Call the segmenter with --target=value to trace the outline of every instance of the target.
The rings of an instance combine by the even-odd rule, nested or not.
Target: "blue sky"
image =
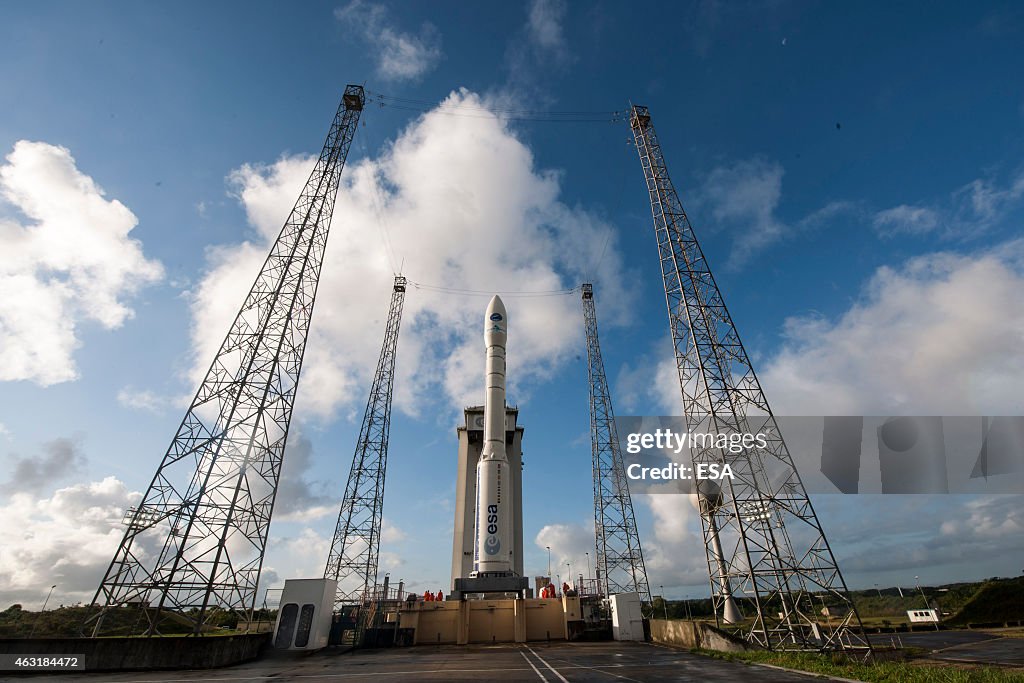
[[[796,3],[666,3],[639,14],[624,3],[248,3],[242,4],[34,3],[0,8],[0,452],[7,475],[0,486],[0,599],[32,601],[55,582],[62,602],[89,599],[120,537],[120,512],[146,486],[209,359],[318,151],[345,83],[365,83],[369,92],[445,105],[448,113],[370,106],[356,137],[338,202],[268,555],[266,581],[321,572],[383,329],[392,272],[399,265],[413,282],[489,291],[553,290],[595,278],[604,353],[618,414],[678,414],[661,286],[642,173],[625,124],[509,121],[480,110],[613,111],[638,103],[650,106],[672,174],[774,408],[778,414],[1022,414],[1024,366],[1024,249],[1019,228],[1024,210],[1024,14],[1015,3],[878,6]],[[444,296],[413,287],[407,298],[391,444],[381,568],[423,590],[448,586],[459,406],[482,400],[481,297]],[[545,571],[549,544],[556,564],[581,568],[592,549],[590,463],[582,318],[576,297],[509,298],[511,392],[525,426],[525,562],[531,575]],[[816,504],[851,587],[1016,575],[1024,558],[1020,497],[821,497]],[[651,581],[672,596],[706,594],[698,520],[686,499],[636,500]]]

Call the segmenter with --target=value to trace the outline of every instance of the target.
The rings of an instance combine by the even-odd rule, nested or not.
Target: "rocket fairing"
[[[507,321],[507,312],[499,296],[494,296],[486,309],[484,324],[484,340],[486,345],[484,424],[483,445],[477,468],[477,512],[474,560],[477,575],[498,573],[507,574],[512,571],[514,552],[511,528],[511,473],[506,453],[505,430],[506,404],[505,400]]]

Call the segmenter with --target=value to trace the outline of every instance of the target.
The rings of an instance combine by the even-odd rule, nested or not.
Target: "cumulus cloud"
[[[1018,414],[1024,407],[1018,384],[1024,373],[1024,276],[1024,241],[1018,240],[988,251],[967,255],[937,253],[914,258],[898,267],[882,267],[874,273],[858,302],[836,319],[797,317],[786,320],[784,345],[768,362],[760,377],[776,413],[795,415],[836,414]]]
[[[1024,550],[1024,509],[1021,495],[972,496],[954,495],[950,496],[887,496],[857,497],[861,501],[855,513],[835,514],[849,506],[844,496],[823,496],[819,503],[819,517],[835,518],[829,527],[830,537],[844,570],[855,576],[883,576],[887,580],[906,580],[909,575],[920,573],[922,581],[947,580],[951,566],[960,578],[981,578],[996,575],[1017,575]],[[864,528],[874,530],[869,539],[865,537]],[[976,558],[987,558],[980,566]],[[929,574],[939,574],[934,580]]]
[[[634,504],[646,505],[652,514],[652,533],[643,534],[641,539],[649,582],[652,587],[660,585],[672,587],[699,585],[707,581],[707,569],[699,518],[695,504],[695,496],[688,495],[637,494],[633,496]]]
[[[159,262],[145,258],[141,244],[128,236],[138,222],[136,216],[117,199],[106,199],[102,188],[90,177],[80,172],[68,149],[43,142],[18,141],[0,169],[0,197],[21,217],[0,219],[0,250],[4,255],[0,267],[0,344],[0,380],[28,380],[44,386],[77,379],[74,351],[82,344],[77,334],[80,324],[90,320],[109,330],[119,327],[134,314],[125,301],[144,285],[158,281],[164,273]]]
[[[378,76],[390,81],[417,80],[435,67],[442,57],[440,33],[434,25],[423,21],[417,34],[403,31],[392,25],[387,8],[383,5],[362,0],[353,0],[347,5],[335,10],[336,19],[362,32],[364,40],[375,52]]]
[[[59,438],[44,444],[43,454],[37,457],[26,457],[16,459],[8,482],[0,486],[0,493],[11,494],[18,492],[37,492],[52,485],[55,480],[59,480],[80,472],[85,462],[85,458],[81,453],[78,446],[72,439]]]
[[[343,407],[360,410],[380,351],[395,265],[404,261],[406,274],[414,282],[451,289],[503,292],[560,290],[577,285],[594,265],[611,227],[584,210],[559,201],[559,173],[536,168],[530,151],[497,116],[449,117],[433,111],[417,119],[378,157],[350,163],[343,176],[319,287],[320,292],[306,353],[299,403],[302,409],[326,417]],[[257,232],[250,241],[209,250],[209,271],[191,294],[193,318],[194,379],[202,376],[309,172],[312,161],[310,157],[288,157],[269,165],[246,165],[232,174],[229,182]],[[461,296],[413,285],[407,294],[400,337],[395,400],[397,408],[413,413],[440,392],[454,408],[481,402],[479,371],[481,315],[487,296]],[[546,377],[582,347],[582,329],[576,296],[506,298],[514,345],[510,345],[511,399],[528,400],[522,387]],[[613,236],[594,276],[602,283],[602,322],[612,325],[626,318],[630,296],[623,286],[621,263]],[[467,91],[453,93],[442,106],[486,107],[488,102]]]
[[[319,533],[311,527],[304,527],[294,535],[279,535],[272,532],[268,540],[267,557],[269,558],[268,567],[277,577],[286,578],[323,577],[325,562],[330,552],[331,537]],[[261,576],[261,585],[272,587],[271,576]]]
[[[757,366],[765,391],[776,414],[1018,414],[1024,407],[1018,388],[1024,368],[1024,306],[1018,293],[1024,290],[1024,239],[971,254],[934,253],[875,271],[858,300],[838,317],[804,316],[787,320],[782,348]],[[973,557],[1020,558],[1020,515],[1006,511],[1019,509],[1021,496],[881,496],[866,503],[863,497],[817,496],[814,504],[852,585],[870,585],[870,580],[896,580],[899,569],[930,567],[938,576],[967,578],[1008,571],[1012,558],[987,571],[958,566]],[[695,585],[707,579],[696,511],[680,496],[634,496],[635,503],[651,509],[654,533],[642,535],[652,585]],[[651,405],[679,414],[679,389],[672,358],[655,347],[646,361],[623,369],[617,383],[630,404]],[[872,528],[871,542],[864,541],[864,528]]]
[[[0,509],[0,535],[5,541],[0,547],[0,602],[16,602],[43,598],[50,584],[58,584],[54,597],[64,603],[90,601],[123,534],[122,517],[124,509],[138,502],[142,494],[130,490],[113,476],[100,481],[77,484],[57,490],[48,498],[36,498],[28,492],[14,493]]]
[[[587,575],[587,553],[590,553],[590,561],[592,568],[595,561],[595,533],[592,525],[585,526],[577,523],[558,523],[545,525],[537,534],[534,540],[535,545],[547,555],[547,547],[551,547],[551,571],[553,575],[561,576],[562,581],[575,585],[580,574]],[[573,579],[568,581],[568,573],[571,566]],[[546,566],[538,569],[546,571]]]

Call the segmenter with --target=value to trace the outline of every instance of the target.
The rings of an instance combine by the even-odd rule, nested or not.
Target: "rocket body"
[[[506,406],[505,398],[507,325],[507,312],[499,296],[494,296],[487,307],[484,324],[484,339],[486,349],[484,423],[483,446],[477,467],[476,538],[474,557],[475,570],[478,575],[496,573],[507,574],[512,571],[514,552],[511,528],[511,493],[512,477],[506,453],[505,428]]]

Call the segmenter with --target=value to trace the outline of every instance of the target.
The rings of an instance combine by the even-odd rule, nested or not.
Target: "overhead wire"
[[[566,296],[580,291],[580,285],[565,289],[536,291],[529,290],[525,291],[503,291],[467,289],[434,285],[411,281],[408,283],[418,289],[440,293],[467,296],[491,296],[498,294],[504,297],[522,298],[537,297]]]
[[[383,207],[384,202],[377,185],[377,171],[371,160],[371,176],[370,182],[372,187],[371,202],[385,249],[386,254],[395,275],[400,274],[401,270],[390,238],[390,228]],[[369,154],[366,146],[361,136],[356,136],[365,159],[369,160]],[[365,119],[363,125],[365,126]]]
[[[499,118],[503,120],[543,122],[574,123],[612,123],[625,121],[626,114],[625,110],[602,111],[589,111],[583,110],[571,111],[527,110],[508,109],[499,107],[483,107],[398,97],[367,91],[367,102],[375,103],[380,107],[387,107],[400,110],[438,113],[444,115],[472,118]]]

